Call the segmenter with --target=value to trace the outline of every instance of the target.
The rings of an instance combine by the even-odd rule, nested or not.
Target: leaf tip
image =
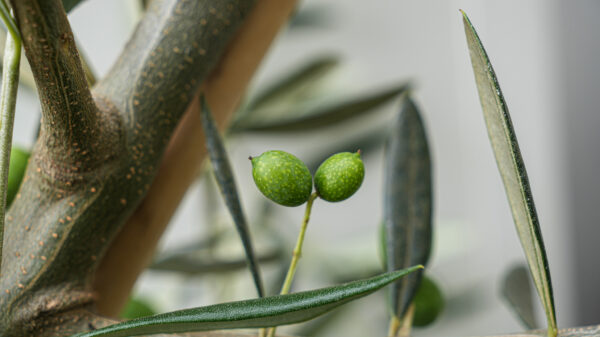
[[[470,27],[472,27],[472,24],[467,14],[464,10],[460,9],[459,10],[462,15],[464,24]]]

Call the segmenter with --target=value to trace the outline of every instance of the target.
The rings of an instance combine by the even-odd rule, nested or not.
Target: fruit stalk
[[[297,266],[297,263],[302,253],[302,247],[313,204],[314,200],[318,197],[318,193],[314,191],[310,196],[307,202],[304,217],[296,245],[293,251],[292,258],[287,274],[280,293],[281,295],[288,294],[294,277]],[[270,337],[274,337],[276,328],[271,328],[267,336]]]
[[[293,251],[292,258],[282,289],[280,293],[281,295],[288,294],[291,286],[292,281],[296,271],[297,263],[302,253],[302,247],[307,227],[309,220],[313,202],[318,196],[316,192],[311,194],[311,195],[307,202],[303,221],[296,245]]]

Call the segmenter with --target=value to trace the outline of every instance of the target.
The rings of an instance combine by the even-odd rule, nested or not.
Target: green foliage
[[[338,202],[346,199],[353,195],[358,190],[362,183],[365,174],[364,165],[360,156],[360,151],[355,153],[345,152],[333,155],[327,159],[320,165],[315,174],[314,183],[320,198],[327,201],[334,202]]]
[[[403,100],[400,111],[394,123],[392,132],[386,143],[386,153],[384,161],[384,211],[385,237],[384,244],[387,262],[386,266],[388,271],[404,268],[414,263],[426,265],[429,259],[432,242],[432,203],[431,160],[425,129],[419,110],[412,100],[408,97]],[[391,287],[390,295],[391,309],[394,315],[400,320],[404,317],[420,284],[421,274],[415,274],[398,282]]]
[[[293,207],[304,204],[309,198],[312,191],[312,177],[306,165],[298,158],[286,152],[277,150],[272,150],[264,153],[257,157],[251,157],[252,167],[252,174],[257,187],[269,199],[281,205]]]
[[[527,259],[531,273],[547,317],[548,329],[548,336],[556,336],[557,332],[556,318],[552,286],[547,258],[540,227],[527,174],[509,112],[493,68],[481,41],[475,29],[463,11],[463,21],[476,82],[489,136],[512,212],[517,231]]]
[[[264,289],[260,273],[254,251],[246,219],[239,198],[231,166],[223,142],[208,106],[204,97],[202,97],[200,113],[201,117],[202,125],[205,135],[206,143],[214,174],[225,202],[240,236],[246,254],[248,265],[252,275],[259,297],[264,297]]]
[[[30,152],[17,146],[13,146],[11,152],[10,159],[8,180],[7,191],[7,206],[8,208],[16,196],[16,195],[23,179],[30,155]]]
[[[75,335],[79,337],[91,337],[95,336],[118,337],[136,336],[145,334],[170,333],[224,329],[265,327],[289,324],[300,322],[319,316],[343,304],[365,296],[410,273],[423,268],[422,266],[416,266],[405,270],[387,273],[369,279],[352,282],[338,286],[316,290],[249,300],[219,304],[206,307],[182,310],[124,322],[86,333]]]
[[[337,67],[340,62],[339,58],[334,56],[326,56],[322,57],[318,57],[295,69],[289,74],[276,81],[268,87],[260,91],[250,102],[244,109],[237,113],[240,118],[236,119],[232,124],[231,128],[235,130],[237,126],[242,126],[246,123],[256,118],[256,112],[270,112],[280,108],[282,114],[290,113],[290,106],[317,93],[320,82],[324,81]],[[276,118],[271,115],[271,120]]]

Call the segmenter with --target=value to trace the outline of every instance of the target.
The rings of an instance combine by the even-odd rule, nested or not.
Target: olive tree
[[[218,135],[207,107],[211,109],[218,125],[223,127],[239,102],[246,85],[279,28],[294,9],[295,0],[152,0],[131,38],[107,75],[90,87],[66,14],[81,0],[10,0],[17,29],[37,87],[42,113],[39,133],[20,190],[5,216],[4,228],[0,228],[0,335],[5,337],[93,335],[124,336],[146,334],[206,330],[224,325],[206,324],[199,329],[182,315],[156,316],[138,327],[135,322],[112,326],[138,275],[149,262],[156,245],[178,203],[195,176],[205,155],[203,131]],[[409,273],[421,269],[429,257],[431,230],[424,230],[420,238],[411,237],[412,244],[404,245],[402,232],[413,232],[414,226],[431,226],[429,156],[423,129],[416,107],[408,103],[411,113],[401,112],[392,141],[388,181],[392,183],[384,204],[395,212],[385,212],[387,273],[345,285],[289,295],[188,310],[196,317],[219,312],[219,319],[233,322],[225,327],[267,327],[308,320],[349,301],[367,295]],[[468,18],[463,12],[466,34],[484,113],[496,157],[531,272],[547,316],[548,329],[531,332],[532,336],[598,336],[598,326],[563,330],[557,330],[548,263],[524,165],[501,91],[485,50]],[[394,286],[390,335],[408,335],[412,323],[413,299],[422,275],[418,273]],[[403,92],[406,88],[397,88],[369,101],[382,102]],[[328,197],[318,191],[309,196],[303,229],[308,221],[312,199]],[[187,336],[234,336],[226,333],[193,333]],[[150,326],[162,320],[170,329],[158,331]],[[341,109],[344,116],[354,114],[354,109]],[[0,14],[6,14],[4,0],[0,0]],[[208,140],[209,149],[215,145],[215,137]],[[6,148],[0,148],[0,156],[6,157]],[[297,247],[292,262],[301,254]],[[426,188],[403,188],[407,184]],[[412,174],[402,173],[406,166]]]

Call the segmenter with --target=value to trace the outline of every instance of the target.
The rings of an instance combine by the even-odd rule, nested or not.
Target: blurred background
[[[595,32],[600,31],[600,1],[585,0],[479,1],[475,0],[417,1],[364,1],[304,0],[300,5],[291,26],[281,33],[256,76],[249,97],[310,62],[324,57],[335,64],[303,94],[311,98],[288,102],[285,108],[309,109],[379,92],[409,82],[426,124],[433,159],[434,179],[434,249],[428,270],[445,293],[446,309],[434,324],[414,331],[415,336],[462,336],[489,335],[523,330],[500,294],[501,281],[510,267],[524,260],[486,132],[472,72],[459,9],[466,11],[479,33],[494,66],[508,104],[530,178],[551,267],[559,328],[600,322],[600,273],[596,272],[600,247],[596,242],[600,234],[597,209],[600,180],[595,178],[600,162],[600,114],[596,106],[600,106],[600,40]],[[160,245],[162,256],[189,246],[208,245],[204,270],[199,273],[148,271],[140,278],[134,293],[159,312],[255,296],[247,269],[225,267],[214,261],[237,261],[244,256],[239,241],[209,174],[202,174],[197,185],[192,186]],[[398,112],[399,99],[391,99],[369,115],[331,128],[299,133],[238,133],[228,136],[228,149],[258,251],[267,261],[262,268],[273,294],[283,267],[271,257],[284,247],[283,265],[285,269],[305,209],[267,204],[254,185],[247,157],[272,149],[288,150],[307,162],[317,162],[331,150],[357,143],[382,129]],[[294,290],[303,290],[366,276],[381,270],[378,230],[382,217],[382,145],[376,145],[365,152],[366,178],[357,195],[339,204],[315,202]],[[139,15],[138,0],[87,0],[70,14],[75,35],[98,77],[106,73],[124,45]],[[387,330],[385,291],[334,313],[315,336],[384,336]],[[14,143],[31,147],[40,110],[34,92],[24,87],[19,93]],[[307,333],[314,325],[285,328],[291,334]],[[220,242],[215,248],[207,237]],[[539,309],[539,322],[545,317]]]

